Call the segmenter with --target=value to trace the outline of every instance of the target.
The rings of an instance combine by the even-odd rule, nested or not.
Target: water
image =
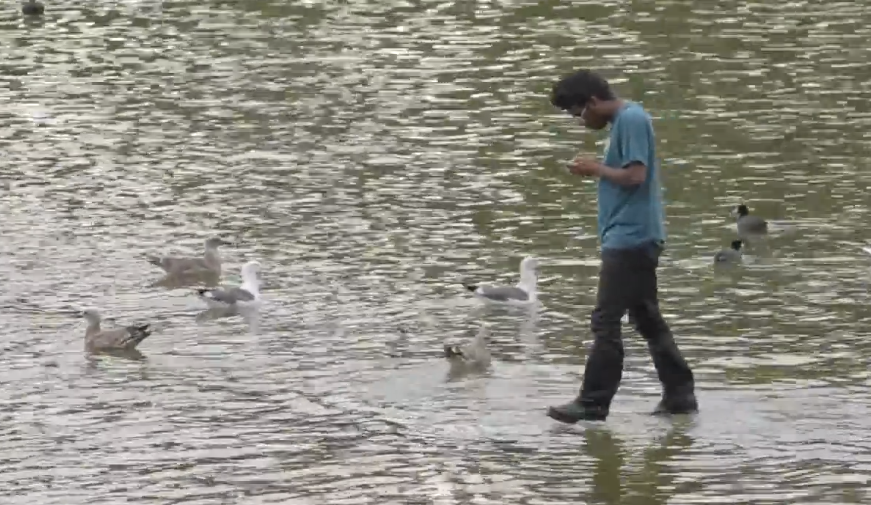
[[[252,504],[865,503],[869,497],[871,429],[866,334],[870,258],[858,248],[870,242],[866,132],[871,121],[867,69],[870,10],[853,2],[741,3],[571,4],[528,2],[192,2],[50,1],[44,21],[24,21],[9,4],[1,20],[4,172],[0,173],[2,392],[0,492],[3,504],[112,504],[119,503]],[[660,272],[664,310],[697,376],[702,411],[695,419],[670,421],[648,417],[660,390],[642,342],[628,327],[626,374],[607,424],[561,427],[544,417],[545,406],[571,398],[579,384],[597,270],[594,187],[559,170],[578,151],[600,149],[601,136],[586,134],[550,107],[546,95],[554,79],[582,64],[605,72],[624,96],[641,101],[655,114],[668,202],[669,247]],[[226,279],[238,281],[238,268],[251,257],[264,263],[266,308],[256,332],[235,319],[196,323],[201,304],[188,290],[148,288],[161,274],[142,260],[144,253],[197,252],[213,232],[238,240],[224,251]],[[140,346],[148,361],[86,360],[77,308],[96,306],[119,324],[148,320],[162,328]],[[537,313],[482,309],[462,291],[461,280],[512,280],[524,254],[542,257],[542,307]],[[711,271],[711,256],[735,235],[729,209],[742,201],[777,224],[769,241],[751,246],[744,268],[722,275]],[[484,321],[492,325],[493,371],[487,376],[448,382],[441,344],[470,338]]]

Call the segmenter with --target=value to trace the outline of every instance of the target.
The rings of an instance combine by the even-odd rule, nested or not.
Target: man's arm
[[[623,168],[613,168],[605,165],[601,165],[599,171],[599,177],[619,185],[629,187],[641,185],[645,182],[647,174],[647,167],[643,162],[637,161],[632,161]]]
[[[619,120],[619,129],[617,133],[617,139],[622,157],[622,168],[614,168],[602,165],[598,176],[616,184],[629,187],[641,185],[645,182],[648,170],[645,164],[650,157],[651,143],[651,134],[652,126],[648,118],[644,115],[635,113]]]

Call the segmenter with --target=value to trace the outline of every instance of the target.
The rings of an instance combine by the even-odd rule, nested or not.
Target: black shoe
[[[552,419],[569,424],[573,424],[583,420],[590,421],[604,421],[608,414],[608,410],[600,407],[586,406],[580,404],[576,399],[570,402],[562,405],[549,407],[547,414]]]
[[[677,395],[669,397],[664,397],[657,405],[652,414],[657,415],[691,414],[698,412],[698,404],[694,393],[690,393],[683,395]]]

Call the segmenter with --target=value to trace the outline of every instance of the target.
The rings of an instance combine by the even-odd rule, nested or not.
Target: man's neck
[[[618,112],[622,109],[626,102],[622,99],[617,98],[613,100],[609,103],[609,118],[608,122],[612,124],[616,117]]]

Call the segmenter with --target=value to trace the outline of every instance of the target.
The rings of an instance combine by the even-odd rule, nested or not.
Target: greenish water
[[[0,330],[0,405],[0,495],[4,504],[260,504],[867,503],[871,440],[867,328],[871,258],[859,248],[871,241],[867,133],[869,123],[868,8],[850,2],[747,3],[373,2],[65,1],[50,2],[42,21],[24,21],[10,4],[0,16],[3,170],[0,174]],[[546,95],[555,78],[583,65],[605,73],[623,96],[643,102],[655,117],[668,205],[669,247],[660,272],[663,309],[696,373],[702,413],[692,419],[665,421],[648,417],[660,388],[642,340],[628,328],[624,382],[607,423],[562,427],[543,416],[547,406],[575,395],[590,335],[587,326],[597,271],[594,185],[566,176],[560,168],[577,152],[598,150],[600,141],[551,108]],[[160,274],[141,259],[144,252],[196,251],[216,231],[239,241],[223,253],[230,280],[249,257],[264,264],[266,306],[257,332],[234,319],[197,323],[193,317],[203,307],[190,290],[149,288]],[[70,312],[94,305],[121,324],[148,319],[162,328],[140,346],[148,361],[87,360],[83,353],[84,323]],[[542,259],[542,307],[534,313],[482,308],[459,286],[463,279],[512,281],[522,255]],[[710,260],[736,233],[729,209],[742,201],[774,223],[770,239],[749,248],[743,269],[715,275]],[[494,365],[489,375],[448,382],[441,344],[469,338],[483,321],[491,325]]]

